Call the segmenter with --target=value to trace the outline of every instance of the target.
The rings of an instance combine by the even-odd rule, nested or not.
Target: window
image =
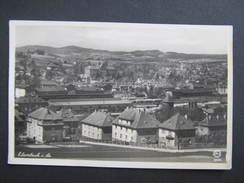
[[[120,138],[122,138],[122,134],[120,134]]]

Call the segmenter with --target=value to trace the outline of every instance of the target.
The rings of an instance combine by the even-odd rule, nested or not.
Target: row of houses
[[[114,115],[104,111],[95,111],[90,114],[74,115],[71,110],[62,110],[58,112],[54,112],[47,108],[42,107],[33,112],[28,115],[27,124],[27,136],[39,143],[55,142],[69,140],[92,140],[104,142],[112,142],[122,144],[146,146],[149,145],[154,145],[161,148],[175,148],[194,147],[196,140],[196,136],[206,137],[207,136],[212,136],[213,130],[215,134],[214,138],[217,138],[216,133],[218,136],[218,131],[221,131],[221,135],[226,131],[226,123],[221,121],[227,121],[223,119],[214,120],[205,120],[201,122],[196,126],[192,121],[183,116],[178,113],[175,114],[165,121],[161,122],[156,119],[153,114],[141,109],[133,108],[126,108],[123,112],[118,115]]]

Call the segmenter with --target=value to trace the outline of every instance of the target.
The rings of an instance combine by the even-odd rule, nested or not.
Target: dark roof
[[[38,88],[35,90],[38,92],[47,92],[62,91],[66,91],[64,87],[58,86],[56,87],[52,87]]]
[[[50,64],[49,62],[47,66],[52,67],[58,67],[59,65],[59,63],[50,62]]]
[[[191,120],[188,120],[183,116],[178,113],[174,115],[170,118],[158,126],[161,128],[172,130],[183,130],[194,129],[194,128],[193,124]]]
[[[46,103],[46,101],[38,97],[34,96],[26,96],[22,97],[16,98],[16,103]]]
[[[138,110],[131,108],[127,108],[120,114],[119,118],[122,119],[130,121],[134,121],[135,116]]]
[[[61,126],[65,124],[62,122],[54,122],[56,123],[49,121],[47,122],[46,120],[43,124],[43,122],[38,124],[40,126]]]
[[[104,91],[102,89],[95,87],[89,86],[91,87],[83,86],[79,86],[81,87],[76,86],[76,89],[79,91]]]
[[[82,120],[88,116],[88,115],[84,113],[85,114],[74,114],[71,109],[62,109],[60,112],[60,114],[64,122],[78,122]]]
[[[86,118],[81,121],[84,123],[89,124],[94,126],[103,127],[107,127],[112,126],[112,123],[113,119],[110,114],[102,111],[95,111]]]
[[[124,110],[120,115],[120,116],[113,122],[118,124],[118,119],[122,119],[131,121],[132,122],[130,127],[133,128],[137,129],[150,128],[157,128],[160,122],[152,115],[147,112],[143,110],[132,108],[128,108]]]
[[[225,119],[205,119],[198,124],[201,126],[211,127],[222,126],[227,126],[227,120]]]
[[[90,99],[92,100],[75,99],[77,100],[71,99],[70,100],[64,99],[60,99],[62,100],[57,99],[53,99],[49,100],[49,105],[54,106],[85,106],[90,105],[88,106],[101,105],[128,105],[132,104],[132,101],[126,100],[114,100],[113,98],[109,99],[104,98],[100,98],[96,100]]]
[[[60,120],[62,119],[60,114],[58,114],[54,112],[47,108],[42,107],[38,109],[29,114],[29,117],[40,120],[47,121],[51,121]]]

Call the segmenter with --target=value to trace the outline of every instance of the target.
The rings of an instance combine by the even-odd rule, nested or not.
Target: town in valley
[[[227,138],[227,54],[187,54],[175,52],[164,52],[157,50],[113,51],[86,48],[77,46],[54,47],[48,46],[29,45],[16,47],[15,60],[15,157],[22,154],[23,158],[30,154],[43,157],[53,158],[132,161],[193,162],[211,162],[215,160],[214,153],[221,151],[221,161],[225,161]]]

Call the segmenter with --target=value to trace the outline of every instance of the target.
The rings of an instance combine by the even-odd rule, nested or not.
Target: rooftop
[[[41,103],[44,102],[42,103],[46,102],[46,101],[38,97],[34,96],[26,96],[22,97],[16,98],[16,101],[14,102],[19,103]]]
[[[131,104],[132,102],[133,101],[125,100],[119,100],[107,99],[87,100],[78,99],[76,100],[67,100],[63,99],[65,100],[49,100],[49,104],[53,106],[80,106],[85,105],[83,106],[90,105],[108,105],[125,104]]]
[[[61,116],[64,122],[78,122],[82,120],[88,116],[88,115],[84,113],[85,114],[74,114],[71,109],[62,109],[59,113]]]
[[[183,116],[178,113],[174,115],[170,118],[159,125],[160,129],[161,128],[172,130],[183,130],[194,129],[194,128],[193,124],[191,120],[188,120]]]
[[[105,112],[99,111],[94,111],[93,113],[86,118],[82,120],[82,122],[88,124],[100,127],[108,127],[112,125],[113,118],[112,118],[110,114]]]
[[[62,120],[62,119],[61,115],[54,112],[47,108],[42,107],[38,109],[29,114],[29,117],[40,120],[47,121],[51,121]]]
[[[36,91],[41,92],[47,92],[62,91],[66,91],[65,88],[58,86],[56,87],[49,87],[41,88],[37,88]]]
[[[154,116],[143,110],[132,108],[128,108],[124,110],[120,115],[120,116],[113,122],[118,124],[118,118],[121,119],[127,120],[132,122],[131,127],[134,128],[138,129],[149,128],[157,128],[160,122],[157,120],[156,119]]]
[[[205,119],[199,123],[200,126],[211,127],[223,126],[227,126],[227,120],[225,119]]]

